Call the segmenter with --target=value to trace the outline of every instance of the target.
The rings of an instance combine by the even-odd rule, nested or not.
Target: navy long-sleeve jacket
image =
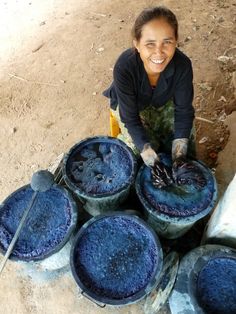
[[[157,85],[154,90],[150,85],[148,77],[138,52],[132,48],[123,52],[118,59],[115,65],[113,73],[114,80],[110,87],[102,93],[110,99],[110,107],[115,110],[118,104],[121,120],[124,123],[136,146],[141,151],[143,148],[144,144],[149,142],[138,113],[150,105],[158,108],[166,104],[172,98],[175,108],[174,139],[179,138],[188,138],[190,134],[194,117],[194,110],[192,105],[193,97],[193,73],[190,59],[177,48],[172,59],[163,72],[161,72]]]

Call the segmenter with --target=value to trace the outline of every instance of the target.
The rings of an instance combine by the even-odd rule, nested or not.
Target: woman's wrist
[[[186,157],[188,148],[188,144],[189,140],[188,138],[177,138],[179,139],[174,139],[172,143],[172,159],[173,161],[177,159],[177,158]]]
[[[141,152],[141,154],[140,154],[144,162],[147,166],[153,166],[156,160],[160,160],[159,159],[156,152],[152,148],[150,143],[145,143]]]
[[[141,153],[145,152],[147,149],[151,148],[151,144],[149,143],[145,143],[143,146]]]

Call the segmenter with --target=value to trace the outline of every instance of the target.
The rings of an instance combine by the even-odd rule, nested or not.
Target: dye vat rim
[[[236,249],[227,246],[215,244],[206,244],[193,249],[184,256],[183,257],[180,262],[176,279],[174,287],[171,294],[169,298],[169,304],[172,312],[177,314],[176,308],[181,306],[181,310],[184,313],[192,313],[194,310],[194,313],[205,314],[197,298],[197,282],[196,277],[200,272],[207,264],[211,260],[217,258],[236,258]]]
[[[146,298],[144,306],[144,313],[147,314],[151,314],[158,313],[166,302],[171,292],[175,282],[178,270],[179,264],[179,255],[176,251],[172,251],[166,255],[163,262],[163,267],[157,286],[153,290]]]
[[[57,189],[61,191],[66,198],[68,198],[69,201],[71,205],[71,223],[63,240],[59,243],[51,250],[47,253],[43,254],[43,256],[34,256],[33,258],[29,258],[21,256],[19,257],[11,254],[9,258],[13,261],[19,261],[28,262],[41,261],[51,256],[59,251],[63,248],[70,238],[76,227],[78,218],[78,211],[76,203],[73,198],[70,192],[65,188],[54,183],[52,187]],[[6,202],[15,194],[27,188],[31,188],[30,184],[28,184],[21,187],[10,194],[0,205],[0,211],[2,210]],[[5,255],[6,251],[0,246],[0,253],[4,255]],[[13,251],[14,253],[14,248]]]
[[[109,136],[97,136],[93,137],[89,137],[79,142],[72,146],[68,153],[66,153],[63,159],[62,170],[63,177],[66,184],[76,195],[87,198],[87,197],[92,198],[98,199],[111,196],[119,193],[125,190],[134,182],[137,169],[137,161],[135,156],[133,152],[129,146],[119,139]],[[81,146],[81,148],[86,145],[94,143],[104,142],[109,141],[113,144],[118,145],[127,151],[129,158],[132,162],[132,168],[131,173],[125,184],[120,188],[113,191],[100,194],[92,193],[87,193],[77,185],[72,182],[69,178],[67,174],[67,164],[73,153],[75,153],[78,147]]]
[[[88,221],[82,226],[73,240],[70,253],[70,263],[72,274],[77,284],[81,290],[81,294],[87,294],[90,300],[97,304],[102,304],[106,305],[119,306],[129,305],[130,304],[135,303],[147,296],[157,284],[161,275],[162,270],[163,266],[163,253],[161,245],[159,239],[157,235],[151,227],[142,219],[136,216],[120,211],[112,212],[96,216],[92,218]],[[158,255],[156,265],[156,269],[146,287],[143,288],[139,291],[133,295],[125,298],[119,299],[113,299],[106,297],[101,297],[90,291],[83,283],[80,279],[75,268],[74,261],[74,257],[76,248],[78,243],[89,226],[95,223],[99,220],[109,217],[115,217],[128,217],[145,228],[150,232],[155,243],[158,251]]]
[[[180,216],[173,217],[158,211],[151,205],[143,195],[140,182],[141,182],[141,176],[144,168],[147,167],[144,163],[140,168],[136,177],[135,184],[135,189],[137,193],[137,195],[143,206],[146,211],[150,214],[155,216],[161,220],[163,221],[181,225],[184,223],[188,224],[200,219],[206,216],[214,207],[217,201],[218,197],[218,192],[217,183],[215,177],[210,169],[201,161],[195,161],[194,159],[194,162],[198,163],[210,173],[212,178],[214,188],[213,195],[213,196],[207,208],[193,215],[184,217]],[[149,209],[153,207],[153,210]]]

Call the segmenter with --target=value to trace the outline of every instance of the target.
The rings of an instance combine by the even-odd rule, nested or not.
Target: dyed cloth
[[[160,188],[166,187],[173,184],[174,183],[172,175],[172,170],[171,168],[166,166],[161,162],[158,159],[156,162],[155,160],[154,166],[151,166],[152,182],[155,187]]]
[[[133,49],[128,49],[121,54],[116,63],[114,69],[114,80],[112,85],[102,94],[110,99],[110,105],[113,110],[116,110],[119,103],[119,113],[122,121],[129,132],[137,149],[141,151],[145,143],[149,142],[149,135],[143,125],[142,117],[140,120],[140,114],[148,107],[152,106],[156,110],[162,110],[163,106],[166,107],[166,103],[170,100],[173,100],[174,106],[174,117],[175,123],[173,135],[173,139],[178,138],[188,138],[191,132],[194,115],[194,110],[192,106],[193,94],[193,86],[192,81],[193,77],[191,60],[179,50],[177,48],[171,61],[160,75],[157,86],[154,88],[150,85],[148,77],[138,52]]]
[[[187,184],[190,185],[194,185],[197,189],[201,189],[202,188],[206,185],[206,181],[202,172],[199,167],[192,162],[184,158],[177,158],[174,163],[172,168],[173,178],[176,184],[179,185],[183,185]]]

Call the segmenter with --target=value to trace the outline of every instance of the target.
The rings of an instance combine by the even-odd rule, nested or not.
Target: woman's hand
[[[144,146],[142,151],[140,155],[141,155],[142,158],[144,163],[149,167],[150,167],[154,166],[155,162],[155,161],[159,160],[159,159],[156,152],[154,151],[149,143],[146,143]]]

